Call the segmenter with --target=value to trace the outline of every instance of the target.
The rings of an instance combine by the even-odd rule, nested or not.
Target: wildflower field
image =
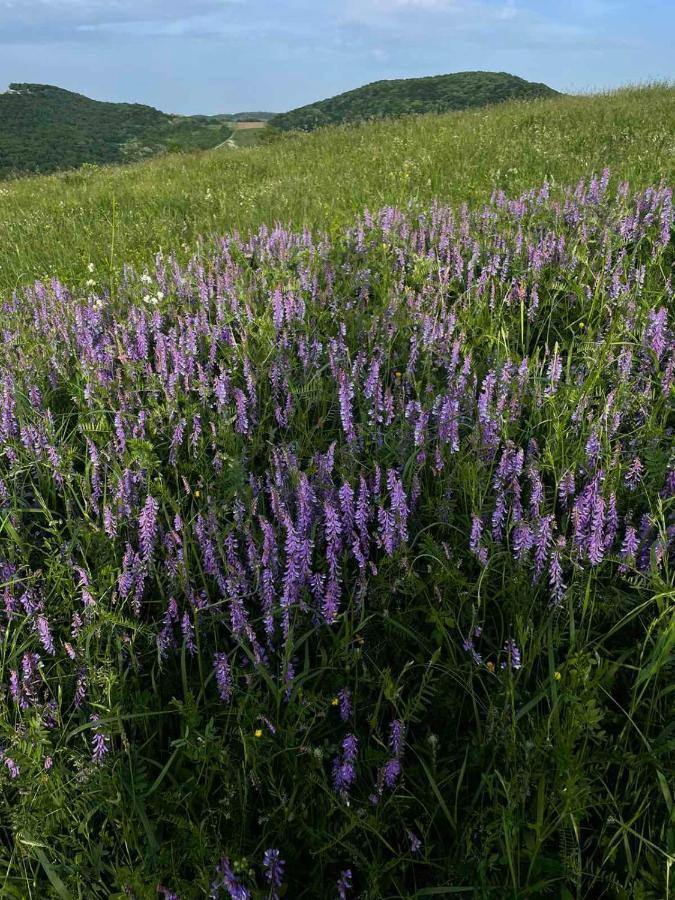
[[[663,145],[645,135],[643,150],[615,148],[614,170],[579,163],[568,182],[542,176],[523,191],[482,184],[485,201],[420,197],[342,213],[339,221],[229,229],[189,246],[176,230],[176,244],[119,264],[93,241],[67,280],[53,255],[53,276],[8,287],[0,301],[0,896],[16,898],[427,898],[667,898],[672,890],[675,831],[673,815],[675,587],[675,310],[671,277],[673,208]],[[242,152],[241,167],[269,159],[270,147]],[[10,199],[30,190],[28,181],[7,187]],[[34,190],[50,192],[59,179],[39,179]],[[11,240],[2,253],[4,279],[12,258]],[[38,260],[38,240],[23,244]]]

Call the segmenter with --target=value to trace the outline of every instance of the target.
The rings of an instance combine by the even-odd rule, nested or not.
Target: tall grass
[[[672,791],[675,612],[675,311],[673,299],[672,191],[667,187],[669,90],[659,89],[322,133],[269,148],[14,183],[0,199],[25,218],[14,226],[17,258],[35,261],[9,275],[12,239],[2,247],[5,288],[0,317],[0,896],[15,898],[300,898],[601,898],[662,900],[671,896],[675,838]],[[47,271],[70,277],[72,285],[53,278],[9,288]],[[261,223],[252,237],[226,231]],[[273,225],[275,217],[296,221],[294,230]],[[435,193],[461,203],[426,202]],[[226,233],[199,244],[197,233]],[[244,188],[256,202],[239,207]]]
[[[123,264],[147,265],[159,249],[185,255],[194,251],[199,236],[239,229],[244,232],[272,222],[331,230],[344,224],[363,208],[429,202],[435,197],[454,204],[486,201],[495,187],[515,194],[547,179],[554,185],[569,184],[607,166],[638,188],[672,176],[675,90],[666,85],[599,95],[510,104],[477,111],[384,122],[288,137],[276,144],[233,153],[225,150],[189,156],[168,156],[127,168],[85,169],[62,175],[22,180],[0,186],[0,294],[35,279],[56,276],[71,282],[88,280],[87,265],[92,261],[99,272],[116,273]]]

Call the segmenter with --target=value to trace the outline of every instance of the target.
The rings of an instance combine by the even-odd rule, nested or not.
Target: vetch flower
[[[99,714],[92,714],[89,719],[93,724],[92,749],[92,759],[94,763],[101,764],[104,760],[109,751],[108,739],[101,729]]]
[[[279,892],[282,885],[285,866],[285,861],[281,858],[279,849],[270,848],[264,851],[263,860],[263,864],[265,868],[265,877],[270,887],[270,900],[278,900],[279,896]]]
[[[505,669],[509,668],[512,669],[517,670],[521,668],[521,656],[520,651],[513,639],[508,639],[504,645],[504,651],[507,655],[507,661],[503,661],[500,668]]]
[[[214,672],[219,696],[224,703],[228,703],[231,699],[233,686],[231,673],[227,655],[221,652],[215,654],[214,661]]]
[[[351,869],[345,869],[340,874],[337,883],[338,900],[347,900],[348,892],[352,886],[352,873]]]
[[[139,519],[139,542],[143,559],[146,563],[151,558],[153,551],[157,528],[157,514],[159,506],[156,500],[150,495],[148,495]]]

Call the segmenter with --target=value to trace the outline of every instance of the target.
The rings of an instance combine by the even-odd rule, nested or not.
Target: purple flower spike
[[[101,764],[104,760],[109,751],[108,738],[102,732],[99,723],[101,717],[97,714],[91,714],[90,719],[94,727],[94,731],[92,739],[92,759],[94,763]]]
[[[356,771],[354,765],[358,749],[358,740],[354,735],[350,734],[343,740],[342,747],[342,753],[335,758],[333,762],[333,782],[335,789],[344,801],[348,803],[349,791],[356,779]]]
[[[351,694],[348,688],[343,688],[338,694],[340,709],[340,717],[343,722],[345,722],[349,720],[352,714],[352,707]]]
[[[402,756],[404,747],[404,726],[402,721],[398,719],[391,722],[390,729],[389,746],[395,757],[399,758]]]
[[[264,851],[263,862],[265,869],[265,877],[270,886],[270,900],[278,900],[279,896],[279,891],[282,885],[285,863],[281,857],[278,849],[271,848]]]
[[[18,765],[16,763],[11,757],[5,756],[4,759],[4,764],[8,771],[11,778],[14,779],[18,778],[20,774],[20,770]]]
[[[384,785],[390,789],[394,788],[402,770],[400,759],[392,758],[386,764],[382,776]]]
[[[483,531],[483,523],[481,518],[474,514],[472,517],[472,524],[470,538],[470,549],[478,559],[482,566],[486,566],[488,557],[487,548],[481,545],[481,539]]]
[[[352,411],[352,401],[354,394],[354,389],[348,377],[343,371],[338,371],[339,401],[340,410],[343,427],[348,443],[354,443],[356,440]]]
[[[225,703],[229,702],[231,698],[233,688],[231,671],[226,653],[217,653],[214,658],[214,672],[219,695],[221,700]]]
[[[341,872],[337,882],[338,900],[347,900],[348,894],[352,886],[352,873],[351,869],[346,869]]]
[[[48,619],[43,615],[38,615],[36,622],[36,628],[40,641],[46,652],[53,656],[55,653],[55,648],[49,625]]]
[[[148,495],[139,519],[139,543],[144,561],[146,562],[151,558],[153,551],[157,528],[157,514],[159,506],[156,500],[150,495]]]
[[[211,886],[211,896],[212,900],[218,900],[220,888],[224,888],[227,892],[231,900],[250,900],[251,896],[250,891],[242,885],[235,875],[231,867],[229,859],[224,856],[216,868],[216,878]]]
[[[406,833],[409,843],[411,853],[415,854],[419,852],[422,846],[422,842],[415,832],[411,830],[407,830]]]
[[[636,456],[631,463],[625,475],[624,481],[629,490],[635,490],[642,478],[644,467],[639,457]]]
[[[504,651],[507,655],[507,661],[502,662],[501,667],[503,669],[509,668],[515,670],[521,669],[521,655],[518,647],[513,639],[508,639],[504,645]]]

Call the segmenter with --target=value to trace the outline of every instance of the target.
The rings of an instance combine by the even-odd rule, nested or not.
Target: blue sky
[[[259,109],[283,111],[375,80],[478,69],[509,72],[565,90],[587,90],[674,77],[675,0],[0,0],[0,91],[14,80],[55,84],[99,99],[146,102],[170,112],[209,113]]]

